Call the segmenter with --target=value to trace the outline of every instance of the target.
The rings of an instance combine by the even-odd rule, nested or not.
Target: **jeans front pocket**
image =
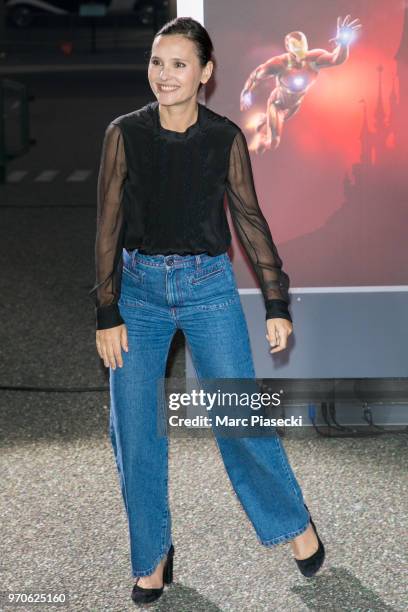
[[[121,291],[119,302],[120,305],[132,307],[136,307],[146,303],[147,296],[145,278],[145,272],[135,267],[123,266],[122,274]]]
[[[239,301],[239,296],[229,264],[225,259],[220,257],[214,262],[207,262],[189,276],[189,280],[190,294],[194,305],[200,310],[213,310],[227,307]]]
[[[222,262],[206,266],[194,273],[191,279],[191,283],[194,285],[205,283],[211,281],[224,273],[225,269],[225,264]]]

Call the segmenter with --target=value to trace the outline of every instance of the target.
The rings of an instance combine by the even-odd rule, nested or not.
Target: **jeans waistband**
[[[130,251],[124,248],[123,251],[123,260],[130,265],[134,265],[138,261],[146,265],[157,267],[164,267],[168,266],[177,267],[189,267],[193,266],[198,267],[202,264],[211,261],[213,262],[218,260],[229,259],[227,252],[213,256],[205,252],[197,254],[186,254],[182,255],[177,253],[164,255],[165,254],[154,254],[154,255],[142,253],[137,249]]]

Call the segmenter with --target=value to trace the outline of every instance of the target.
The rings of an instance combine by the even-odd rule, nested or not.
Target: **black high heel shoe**
[[[170,584],[173,580],[173,568],[174,546],[171,544],[163,570],[163,586],[158,588],[145,588],[138,586],[137,582],[134,584],[131,595],[133,601],[137,604],[148,604],[154,602],[162,595],[164,588],[164,584]]]
[[[315,575],[322,565],[325,557],[325,551],[324,546],[319,536],[316,528],[306,504],[304,504],[309,513],[310,522],[315,532],[318,542],[318,549],[309,557],[305,559],[299,560],[295,558],[296,563],[299,569],[303,575],[307,577],[311,577]]]

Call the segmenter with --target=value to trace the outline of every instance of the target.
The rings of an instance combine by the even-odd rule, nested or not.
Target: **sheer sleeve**
[[[250,156],[245,136],[241,130],[237,134],[231,147],[226,188],[227,198],[232,220],[239,239],[243,246],[259,281],[265,303],[266,313],[266,319],[278,317],[293,321],[288,309],[289,299],[289,276],[282,270],[282,263],[275,245],[267,222],[259,206],[254,183]]]
[[[124,323],[117,304],[119,300],[122,274],[122,256],[124,224],[122,197],[124,181],[127,175],[127,168],[122,131],[118,125],[110,123],[106,129],[103,142],[97,185],[97,218],[96,225],[95,258],[96,282],[90,293],[96,309],[96,329],[105,329],[117,326]]]

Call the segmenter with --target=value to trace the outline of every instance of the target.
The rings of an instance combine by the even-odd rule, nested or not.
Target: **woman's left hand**
[[[281,318],[266,319],[267,328],[268,334],[267,332],[266,337],[270,344],[272,348],[269,353],[275,353],[285,349],[287,346],[287,340],[289,336],[293,331],[293,325],[289,320]]]

